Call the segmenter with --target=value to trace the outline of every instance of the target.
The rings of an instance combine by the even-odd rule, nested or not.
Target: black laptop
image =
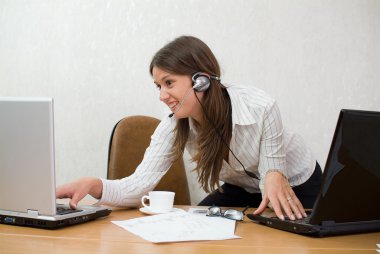
[[[318,197],[307,219],[293,221],[289,220],[282,221],[276,217],[274,213],[258,215],[247,214],[250,219],[274,228],[301,234],[321,236],[380,231],[380,116],[380,112],[353,110],[342,109],[340,113],[323,174],[323,180]]]
[[[54,130],[53,117],[53,98],[21,98],[0,97],[0,198],[0,224],[46,228],[58,228],[85,222],[109,215],[112,209],[100,206],[78,206],[75,210],[69,208],[67,204],[56,204],[56,192],[55,165]]]

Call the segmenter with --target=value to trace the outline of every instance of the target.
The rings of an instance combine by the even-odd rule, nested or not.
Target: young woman
[[[135,207],[140,204],[140,198],[155,187],[177,157],[182,156],[184,149],[188,150],[196,164],[194,171],[198,174],[198,180],[206,192],[211,192],[199,205],[214,205],[232,207],[241,207],[245,206],[258,207],[255,213],[260,213],[270,204],[278,217],[284,220],[284,215],[294,219],[306,216],[304,207],[311,208],[319,190],[322,172],[311,152],[299,136],[284,129],[276,102],[264,92],[252,86],[224,86],[221,81],[219,64],[209,47],[199,39],[189,36],[182,36],[167,44],[155,54],[150,65],[150,72],[160,93],[160,100],[168,106],[173,113],[163,119],[155,131],[143,160],[133,175],[119,180],[108,180],[88,177],[57,188],[57,198],[71,198],[70,206],[75,207],[85,195],[89,194],[98,199],[101,204],[109,204],[118,206]]]

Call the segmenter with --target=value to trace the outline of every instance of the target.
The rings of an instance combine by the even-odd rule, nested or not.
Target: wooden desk
[[[0,225],[0,253],[7,253],[103,253],[197,253],[215,253],[219,254],[228,253],[242,254],[247,253],[258,253],[273,254],[285,253],[290,254],[328,253],[337,254],[350,253],[354,254],[361,253],[376,253],[376,244],[380,242],[380,232],[363,234],[317,238],[302,236],[269,228],[252,222],[247,218],[242,222],[237,222],[236,235],[243,238],[230,240],[171,243],[158,244],[150,243],[111,223],[112,220],[123,220],[145,216],[136,209],[130,210],[114,209],[110,216],[95,221],[55,230],[50,230],[4,225]],[[189,208],[181,206],[185,211]]]

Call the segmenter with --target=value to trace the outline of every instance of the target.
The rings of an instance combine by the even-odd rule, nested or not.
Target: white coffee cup
[[[143,206],[148,208],[150,211],[159,213],[163,213],[171,211],[173,208],[174,198],[175,194],[174,192],[166,191],[150,191],[149,193],[141,198],[141,202]],[[145,202],[147,198],[149,200],[149,204],[148,206]]]

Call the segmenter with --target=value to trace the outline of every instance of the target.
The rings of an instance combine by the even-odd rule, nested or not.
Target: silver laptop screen
[[[53,114],[53,100],[50,98],[8,98],[0,97],[0,167],[1,171],[0,184],[0,210],[5,210],[19,212],[26,212],[29,210],[34,210],[43,215],[55,215],[56,211],[55,200],[54,147]]]

